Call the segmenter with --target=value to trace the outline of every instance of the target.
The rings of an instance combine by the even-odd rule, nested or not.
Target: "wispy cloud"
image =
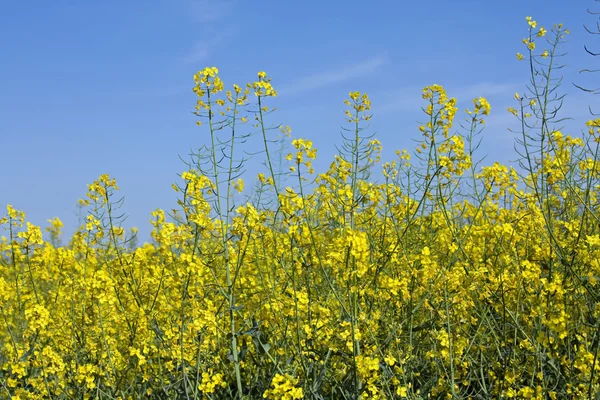
[[[561,129],[566,134],[578,136],[584,128],[585,121],[591,118],[588,107],[590,98],[581,93],[574,93],[564,98],[564,102],[558,112],[557,117],[550,121],[550,129]],[[506,131],[510,128],[519,130],[520,126],[519,120],[506,109],[509,107],[515,107],[515,102],[511,96],[506,96],[492,104],[492,111],[490,116],[486,119],[486,123],[490,128],[499,129]],[[549,105],[551,110],[560,105],[556,102]],[[514,90],[509,93],[514,93]]]
[[[387,63],[387,58],[383,56],[374,56],[362,62],[335,70],[331,70],[308,76],[302,77],[290,83],[279,88],[278,92],[287,96],[292,96],[333,85],[342,82],[358,77],[370,75]]]
[[[236,4],[237,0],[187,0],[186,3],[190,18],[196,21],[205,23],[210,22],[216,22],[227,16],[232,11]]]
[[[381,104],[373,103],[373,109],[377,114],[381,114],[391,112],[398,112],[419,111],[419,102],[421,89],[415,88],[402,89],[398,94],[387,98],[387,100],[383,100]],[[382,98],[374,93],[373,99]]]
[[[207,38],[196,41],[184,55],[180,59],[181,62],[189,64],[197,64],[204,61],[208,58],[213,56],[213,50],[220,47],[236,34],[234,29],[229,29],[229,30],[210,35],[204,35]]]
[[[474,84],[454,90],[450,89],[448,95],[454,97],[461,101],[469,101],[477,97],[490,97],[507,95],[511,95],[522,87],[522,84],[512,83],[482,82]]]
[[[449,96],[457,99],[461,103],[467,102],[477,97],[496,98],[506,96],[511,97],[513,93],[519,89],[521,85],[510,83],[481,82],[454,89],[452,86],[445,87]],[[390,96],[380,105],[374,107],[379,114],[388,112],[411,111],[418,111],[423,104],[420,100],[421,99],[422,87],[411,86],[406,88],[396,90],[394,95]]]
[[[189,64],[195,64],[200,62],[206,59],[210,55],[211,42],[204,40],[202,40],[195,43],[191,48],[181,59],[182,62]]]
[[[204,37],[212,36],[209,40],[205,39],[199,40],[193,44],[186,54],[181,57],[182,63],[196,64],[205,60],[211,55],[211,50],[224,41],[226,37],[232,35],[232,32],[214,34],[210,35],[206,33],[211,31],[213,27],[212,23],[220,22],[231,14],[234,10],[237,0],[185,0],[186,9],[186,13],[193,21],[202,23],[205,31]]]

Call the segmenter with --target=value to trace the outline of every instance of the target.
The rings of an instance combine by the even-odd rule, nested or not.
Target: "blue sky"
[[[526,16],[530,15],[546,28],[562,21],[572,32],[567,42],[564,74],[565,112],[578,123],[570,125],[578,131],[587,117],[587,107],[598,99],[573,89],[572,82],[594,82],[577,74],[579,69],[598,67],[598,60],[584,54],[583,43],[600,49],[600,41],[584,32],[583,23],[593,26],[596,20],[585,11],[600,5],[590,0],[417,1],[349,0],[202,0],[0,1],[0,149],[0,208],[8,204],[25,211],[29,221],[46,227],[46,220],[56,216],[64,221],[67,236],[77,228],[76,201],[85,196],[86,186],[104,172],[116,178],[125,197],[126,227],[138,226],[142,240],[148,240],[150,212],[156,208],[173,209],[177,198],[170,186],[185,167],[178,157],[205,143],[209,131],[194,124],[193,73],[206,66],[217,66],[227,87],[255,80],[257,71],[267,71],[280,95],[270,104],[279,108],[269,121],[292,126],[292,136],[311,139],[319,150],[318,173],[331,162],[344,120],[343,102],[349,91],[367,92],[372,100],[374,115],[371,128],[390,156],[396,149],[413,148],[422,114],[420,92],[425,85],[441,83],[464,110],[475,96],[486,96],[492,105],[481,151],[488,154],[487,162],[513,160],[513,136],[507,129],[516,123],[506,110],[515,91],[523,92],[528,79],[527,65],[514,59],[517,51],[523,52],[522,38],[527,34]],[[253,176],[260,170],[250,169]]]

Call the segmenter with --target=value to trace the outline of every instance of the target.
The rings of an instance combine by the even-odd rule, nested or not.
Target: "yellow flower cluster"
[[[259,97],[276,97],[277,93],[272,86],[270,78],[267,78],[267,74],[262,70],[258,75],[259,80],[253,83],[252,87],[256,96]]]
[[[297,151],[295,155],[290,153],[285,157],[289,161],[294,160],[295,165],[290,166],[290,170],[293,172],[301,165],[305,166],[310,174],[314,173],[314,170],[312,166],[312,160],[316,159],[316,155],[317,149],[313,148],[313,145],[311,141],[304,139],[292,139],[292,146],[294,146]]]
[[[366,93],[361,94],[361,93],[357,91],[349,93],[350,100],[344,100],[344,104],[351,108],[351,110],[345,110],[344,112],[347,117],[347,121],[353,123],[358,123],[363,120],[366,121],[370,120],[371,116],[365,113],[371,110],[371,102]]]
[[[285,375],[276,374],[272,381],[271,388],[266,391],[265,392],[262,397],[267,399],[288,400],[300,399],[304,398],[302,388],[296,387],[298,380],[292,377]]]
[[[536,48],[536,44],[535,39],[545,37],[547,36],[548,32],[543,26],[538,29],[536,33],[534,30],[537,26],[537,21],[533,20],[530,16],[525,17],[529,27],[529,36],[521,40],[526,47],[531,56],[533,52]],[[556,31],[559,38],[561,38],[565,35],[571,32],[567,29],[563,29],[563,24],[558,24],[553,27]],[[538,56],[546,59],[550,54],[549,50],[545,49]],[[522,60],[525,58],[522,53],[518,52],[516,56],[518,60]]]

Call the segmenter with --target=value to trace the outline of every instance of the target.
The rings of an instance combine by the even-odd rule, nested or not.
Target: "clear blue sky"
[[[600,40],[585,33],[583,23],[593,26],[596,20],[586,12],[587,7],[600,10],[600,4],[590,0],[417,1],[301,0],[194,0],[0,1],[0,208],[8,204],[25,211],[30,222],[46,227],[46,220],[56,216],[65,222],[67,235],[73,232],[77,223],[75,202],[86,194],[86,186],[104,172],[116,178],[125,196],[126,227],[138,226],[142,240],[148,240],[150,212],[156,208],[173,209],[176,197],[170,186],[185,167],[177,157],[206,142],[208,131],[194,124],[193,73],[206,66],[218,66],[227,87],[255,80],[257,71],[267,71],[280,95],[272,104],[281,109],[271,116],[271,123],[291,125],[293,136],[309,138],[319,149],[319,168],[330,164],[344,119],[342,103],[349,91],[366,91],[372,98],[374,117],[371,127],[390,156],[395,149],[412,148],[422,117],[420,91],[426,84],[443,84],[450,96],[457,97],[462,111],[475,96],[486,96],[492,105],[482,151],[489,154],[487,162],[513,160],[513,136],[506,129],[516,124],[507,112],[515,91],[523,91],[528,78],[526,63],[516,61],[515,52],[524,50],[521,41],[528,31],[525,16],[530,15],[545,27],[561,22],[571,29],[563,90],[569,94],[565,106],[566,113],[582,122],[587,116],[587,106],[598,99],[572,89],[572,81],[585,82],[577,73],[580,68],[599,67],[600,60],[584,55],[584,42],[600,50]]]

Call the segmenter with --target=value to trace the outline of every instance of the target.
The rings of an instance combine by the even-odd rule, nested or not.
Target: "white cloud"
[[[216,22],[222,19],[230,13],[236,4],[236,0],[187,0],[187,7],[190,18],[195,21],[204,23],[211,22]]]
[[[295,95],[318,89],[349,80],[357,77],[369,75],[382,66],[387,63],[387,58],[382,56],[375,56],[357,64],[308,76],[302,77],[295,81],[281,87],[277,90],[279,94],[284,94],[289,97]]]
[[[470,101],[477,97],[489,97],[505,95],[512,95],[520,88],[522,88],[522,84],[510,83],[481,82],[455,90],[449,89],[448,95],[456,98],[460,101]]]
[[[232,13],[238,0],[185,0],[186,15],[194,21],[204,24],[220,22]],[[210,56],[212,49],[233,33],[225,33],[222,32],[215,35],[214,32],[210,40],[203,39],[196,42],[185,55],[180,58],[182,62],[190,64],[196,64],[201,62]],[[205,28],[205,36],[213,29],[211,24],[207,32]]]
[[[182,62],[192,64],[198,63],[206,59],[209,55],[211,46],[210,42],[202,40],[195,43],[189,51],[182,58]]]
[[[421,89],[410,88],[412,89],[403,89],[400,94],[394,95],[392,99],[382,102],[383,103],[378,105],[376,101],[373,105],[373,111],[378,114],[382,114],[390,112],[396,112],[400,111],[407,112],[417,112],[422,105],[420,102]],[[377,94],[372,95],[373,100],[378,98]]]
[[[500,98],[503,100],[512,98],[512,95],[522,86],[517,84],[509,83],[479,82],[475,84],[464,86],[456,89],[451,86],[444,86],[447,92],[448,96],[456,98],[459,103],[469,102],[476,97],[496,98]],[[413,86],[393,91],[398,94],[383,96],[389,98],[380,105],[373,104],[374,110],[379,114],[390,112],[409,111],[417,113],[424,104],[421,99],[422,87]],[[492,101],[492,112],[494,109],[494,104]]]

